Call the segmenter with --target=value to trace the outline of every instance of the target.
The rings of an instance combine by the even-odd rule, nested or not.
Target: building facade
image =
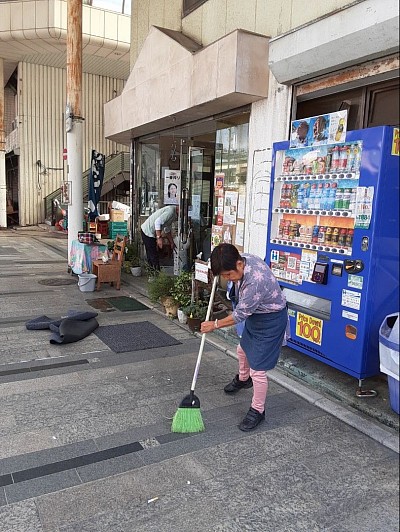
[[[189,260],[201,253],[206,260],[212,245],[222,241],[233,242],[239,249],[265,257],[269,196],[269,183],[273,142],[289,139],[291,120],[335,111],[344,108],[348,109],[348,130],[385,124],[398,125],[399,56],[398,51],[399,16],[397,2],[393,0],[333,0],[328,2],[300,3],[295,0],[251,0],[244,2],[237,0],[140,0],[132,3],[131,40],[131,73],[122,94],[105,105],[105,134],[108,139],[131,146],[135,159],[133,203],[136,227],[156,208],[168,203],[168,187],[174,178],[179,182],[181,210],[179,225],[180,241],[189,246]]]
[[[4,116],[3,123],[4,138],[0,168],[0,227],[16,223],[22,226],[33,225],[45,222],[45,198],[60,187],[67,174],[67,162],[63,157],[66,141],[65,125],[66,87],[66,72],[67,0],[23,0],[0,2],[0,68],[3,79]],[[82,59],[83,67],[82,86],[83,132],[83,169],[89,168],[92,148],[107,155],[126,150],[125,146],[104,138],[103,104],[121,93],[129,73],[130,17],[88,5],[83,5],[82,21],[83,43]]]

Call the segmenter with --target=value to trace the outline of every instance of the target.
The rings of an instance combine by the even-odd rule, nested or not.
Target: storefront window
[[[160,161],[159,144],[141,144],[141,155],[139,192],[140,204],[140,215],[148,216],[157,210],[160,206]]]
[[[244,238],[247,164],[248,160],[248,122],[241,124],[222,128],[217,130],[216,141],[215,172],[215,205],[213,221],[212,242],[214,246],[221,242],[232,243],[243,252]]]

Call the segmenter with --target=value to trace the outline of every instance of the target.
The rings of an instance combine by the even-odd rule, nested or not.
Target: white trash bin
[[[93,274],[89,273],[83,273],[78,275],[79,280],[78,281],[78,285],[81,292],[91,292],[95,290],[95,287],[97,276]]]
[[[391,315],[386,316],[381,325],[379,332],[379,343],[380,365],[380,370],[388,376],[389,394],[390,404],[393,410],[398,414],[400,413],[399,380],[399,321],[400,323],[399,312]]]

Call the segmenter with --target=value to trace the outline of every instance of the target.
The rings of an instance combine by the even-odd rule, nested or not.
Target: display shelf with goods
[[[321,146],[305,149],[290,149],[280,153],[277,159],[277,174],[273,194],[270,242],[287,246],[347,255],[351,255],[353,242],[360,161],[362,150],[361,142]]]

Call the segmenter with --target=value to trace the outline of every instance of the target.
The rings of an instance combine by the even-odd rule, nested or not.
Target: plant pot
[[[186,324],[188,319],[186,314],[180,309],[178,308],[177,314],[178,318],[178,321],[183,324]]]
[[[188,317],[187,319],[187,323],[189,327],[189,329],[193,332],[199,332],[201,326],[202,320],[198,318],[192,318]]]
[[[178,308],[178,304],[174,299],[170,297],[166,297],[161,300],[161,302],[163,305],[165,309],[165,314],[169,317],[177,317]]]
[[[141,268],[141,266],[137,266],[139,267],[131,267],[130,270],[133,276],[138,277],[140,277],[142,273]]]

